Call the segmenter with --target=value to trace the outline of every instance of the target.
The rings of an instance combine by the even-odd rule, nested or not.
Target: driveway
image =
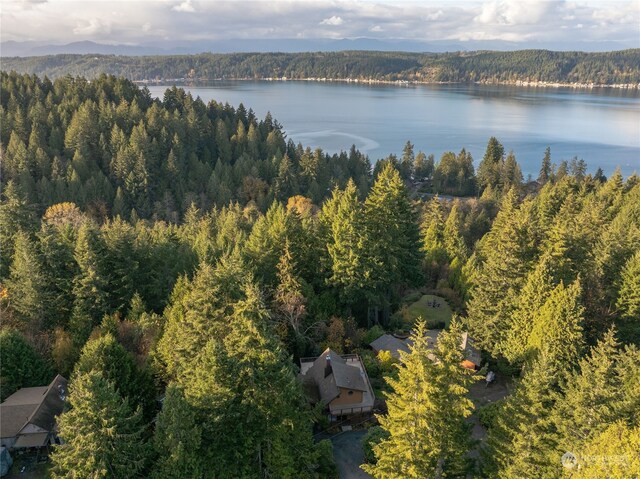
[[[358,467],[364,462],[364,455],[362,445],[363,439],[367,432],[366,430],[360,430],[356,431],[350,431],[342,433],[331,438],[333,445],[333,451],[339,474],[340,479],[369,479],[372,478]]]
[[[485,381],[479,381],[469,387],[469,396],[473,402],[476,408],[498,401],[506,397],[509,393],[512,385],[510,379],[499,376],[491,385],[487,386]],[[473,414],[468,421],[473,424],[472,434],[472,438],[476,440],[482,441],[486,438],[487,431],[484,426],[480,424],[478,414]],[[471,457],[477,457],[479,451],[471,451]]]

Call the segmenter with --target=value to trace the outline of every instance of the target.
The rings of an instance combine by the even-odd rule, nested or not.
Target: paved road
[[[363,471],[358,467],[364,462],[364,456],[362,446],[362,440],[366,434],[366,430],[354,431],[345,432],[332,438],[334,455],[338,469],[340,479],[369,479],[372,477]]]

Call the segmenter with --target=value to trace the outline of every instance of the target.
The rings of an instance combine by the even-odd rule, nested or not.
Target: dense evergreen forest
[[[109,55],[63,55],[21,58],[3,58],[3,69],[55,78],[69,74],[93,78],[105,73],[137,80],[185,79],[190,80],[287,78],[292,79],[314,78],[436,82],[542,82],[608,85],[640,83],[640,49],[590,53],[580,52],[558,52],[543,50],[526,50],[510,52],[477,51],[473,52],[438,53],[377,52],[359,51],[300,53],[250,53],[133,57]]]
[[[2,73],[0,152],[2,156],[2,200],[0,204],[0,390],[3,399],[21,387],[46,384],[57,372],[70,378],[69,406],[58,422],[64,445],[53,448],[52,477],[79,477],[336,478],[330,441],[314,442],[313,431],[326,427],[321,410],[309,408],[297,377],[296,359],[316,355],[326,348],[362,356],[373,385],[386,392],[388,410],[370,438],[368,472],[377,478],[495,477],[514,478],[564,477],[560,458],[567,450],[576,453],[581,466],[571,478],[628,478],[640,475],[640,350],[640,178],[587,173],[583,161],[555,165],[547,148],[536,180],[524,183],[516,157],[492,137],[476,172],[468,152],[445,153],[438,162],[406,143],[401,159],[391,156],[372,165],[357,149],[332,156],[288,142],[275,118],[257,119],[250,109],[195,100],[181,89],[170,88],[159,101],[128,80],[105,75],[91,82],[70,76],[51,81],[33,76]],[[397,368],[391,358],[375,357],[366,346],[383,332],[405,328],[406,297],[417,292],[445,297],[457,315],[432,349],[423,332],[436,326],[419,319],[414,326],[414,346]],[[461,332],[470,332],[493,371],[514,380],[511,394],[498,402],[474,406],[467,394],[477,377],[462,368]],[[474,413],[488,430],[486,442],[474,444],[467,418]],[[466,196],[446,199],[415,193],[420,189]]]

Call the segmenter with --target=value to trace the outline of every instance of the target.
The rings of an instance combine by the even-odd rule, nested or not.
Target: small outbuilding
[[[21,388],[5,400],[0,406],[0,445],[10,449],[14,449],[46,446],[57,441],[56,417],[63,412],[67,393],[67,380],[58,374],[48,386]]]

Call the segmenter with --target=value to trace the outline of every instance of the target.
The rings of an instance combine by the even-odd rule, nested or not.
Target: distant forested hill
[[[185,78],[202,80],[219,79],[256,79],[283,77],[294,79],[311,78],[395,80],[434,82],[520,82],[592,83],[604,85],[640,83],[640,49],[602,53],[568,52],[555,52],[544,50],[526,50],[511,52],[491,52],[487,51],[443,53],[366,52],[362,51],[299,53],[253,53],[131,57],[110,55],[63,55],[21,58],[3,58],[3,70],[48,76],[52,78],[71,75],[93,78],[103,73],[127,77],[132,80],[152,80]]]

